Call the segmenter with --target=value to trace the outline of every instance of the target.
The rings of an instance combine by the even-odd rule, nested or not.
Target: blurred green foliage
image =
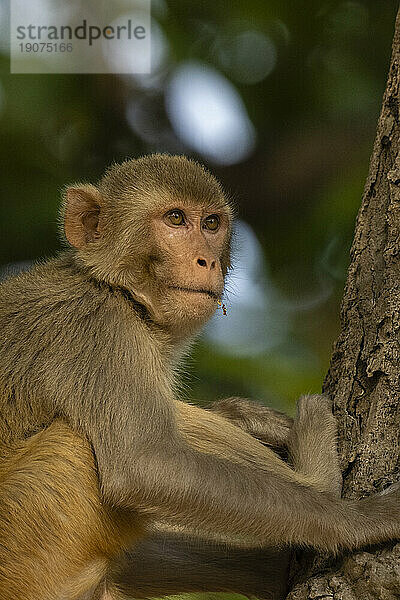
[[[166,52],[156,72],[148,77],[101,75],[10,75],[6,42],[8,34],[7,11],[3,9],[0,64],[0,133],[1,139],[0,264],[36,259],[53,254],[60,246],[57,235],[57,214],[60,190],[68,181],[97,179],[109,163],[156,150],[187,153],[198,157],[214,171],[237,201],[241,218],[252,226],[262,244],[269,284],[277,290],[288,325],[279,343],[256,355],[235,356],[217,349],[205,339],[196,346],[184,392],[188,397],[204,400],[228,394],[241,394],[260,398],[289,410],[299,393],[319,390],[328,366],[331,348],[339,329],[339,305],[346,272],[354,222],[365,179],[388,66],[397,2],[390,0],[339,1],[239,0],[228,2],[173,0],[154,0],[152,14]],[[165,93],[176,70],[188,60],[214,68],[234,86],[242,100],[257,137],[253,151],[238,163],[222,165],[195,153],[180,137],[166,112]],[[136,122],[129,118],[129,110],[135,110]]]

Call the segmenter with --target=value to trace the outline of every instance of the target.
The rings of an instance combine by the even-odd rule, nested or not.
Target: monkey
[[[230,264],[233,209],[219,182],[199,163],[181,156],[156,154],[112,165],[97,184],[74,184],[65,190],[61,221],[69,248],[60,255],[0,284],[0,328],[3,340],[0,357],[0,600],[40,600],[87,597],[119,598],[124,595],[124,566],[117,563],[156,526],[244,547],[286,548],[296,544],[334,553],[400,536],[400,493],[396,487],[383,496],[356,501],[338,499],[340,475],[336,447],[334,419],[328,401],[322,396],[302,396],[288,440],[289,462],[285,462],[272,448],[251,436],[252,423],[242,429],[222,415],[184,402],[179,398],[179,366],[195,335],[213,314],[221,298]]]

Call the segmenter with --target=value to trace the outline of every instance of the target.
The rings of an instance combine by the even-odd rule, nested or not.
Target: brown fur
[[[101,502],[96,471],[92,453],[88,443],[60,421],[54,421],[48,428],[23,441],[16,442],[2,449],[0,470],[0,600],[30,598],[55,598],[56,591],[67,598],[78,598],[88,587],[96,585],[106,574],[109,560],[143,532],[143,520],[133,513],[105,506]]]
[[[76,185],[65,191],[65,234],[73,247],[59,257],[5,282],[0,289],[0,328],[3,338],[0,359],[0,600],[39,600],[75,598],[80,594],[118,597],[120,592],[131,592],[122,567],[116,568],[114,581],[105,575],[108,563],[118,564],[118,556],[152,525],[246,546],[276,546],[304,544],[332,552],[400,536],[399,491],[360,502],[338,500],[339,476],[335,445],[335,422],[324,397],[306,397],[299,403],[299,413],[286,440],[292,466],[249,434],[263,434],[259,413],[235,418],[225,405],[214,413],[178,401],[176,365],[186,342],[215,311],[229,264],[232,211],[217,181],[199,165],[182,157],[156,155],[112,166],[97,186]],[[285,438],[288,422],[272,414],[272,447]],[[175,227],[169,217],[171,209],[186,213],[183,226]],[[220,227],[212,232],[205,226],[209,215],[217,215]]]

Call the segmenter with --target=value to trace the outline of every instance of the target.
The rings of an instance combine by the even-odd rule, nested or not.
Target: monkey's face
[[[150,226],[152,239],[154,244],[148,260],[148,270],[152,287],[151,299],[156,320],[169,327],[179,328],[186,333],[188,328],[195,330],[212,315],[222,294],[224,285],[224,275],[227,269],[225,262],[230,233],[230,216],[227,210],[223,210],[220,205],[202,205],[198,203],[176,202],[164,207],[152,215]]]
[[[96,278],[128,290],[137,301],[145,306],[152,320],[170,333],[175,340],[182,339],[195,332],[213,313],[222,294],[225,276],[230,264],[231,210],[218,182],[198,164],[183,157],[154,155],[113,166],[97,187],[90,185],[80,185],[67,189],[65,211],[65,231],[68,241],[76,248],[81,259]]]

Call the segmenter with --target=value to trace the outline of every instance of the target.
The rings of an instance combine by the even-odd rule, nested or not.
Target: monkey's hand
[[[289,436],[293,423],[293,419],[283,413],[249,400],[237,397],[230,397],[213,403],[213,404],[206,408],[228,420],[265,444],[275,449],[279,449],[286,448]]]

